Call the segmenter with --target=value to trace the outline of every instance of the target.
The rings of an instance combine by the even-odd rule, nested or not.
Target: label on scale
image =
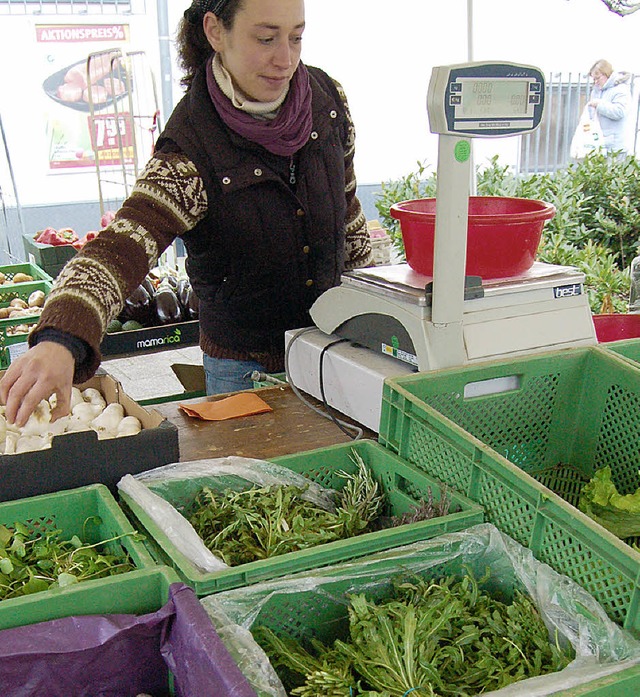
[[[570,297],[574,297],[582,294],[583,290],[583,287],[581,283],[566,284],[568,285],[557,286],[553,288],[554,298],[558,299],[563,298]]]
[[[416,356],[403,350],[393,346],[391,346],[383,342],[381,346],[382,353],[417,367],[418,365],[418,361]]]

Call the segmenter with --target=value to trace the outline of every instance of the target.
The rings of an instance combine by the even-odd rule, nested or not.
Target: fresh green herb
[[[58,528],[36,536],[23,523],[16,523],[12,528],[0,524],[0,600],[16,597],[97,578],[101,578],[130,571],[135,568],[124,552],[112,553],[104,550],[107,544],[136,533],[127,533],[87,545],[76,534],[67,540],[61,539],[63,532]]]
[[[376,521],[381,520],[387,504],[386,496],[359,453],[353,449],[350,456],[357,469],[352,473],[341,470],[336,473],[346,482],[337,495],[336,511],[327,511],[305,498],[306,490],[291,485],[255,486],[242,491],[228,489],[217,491],[205,486],[197,495],[187,517],[207,548],[214,552],[230,567],[359,535],[380,527]],[[435,515],[437,510],[448,511],[446,496],[437,506],[429,490],[428,501],[417,503],[405,521],[387,520],[387,526],[422,520]]]
[[[441,496],[439,500],[435,500],[430,486],[427,490],[427,498],[412,506],[408,512],[400,516],[393,517],[390,522],[389,527],[393,527],[405,524],[408,524],[448,515],[451,504],[447,489],[443,486],[441,492]]]
[[[394,582],[390,599],[373,601],[364,594],[351,595],[348,611],[349,631],[348,640],[335,640],[330,648],[315,640],[308,651],[291,638],[278,637],[271,629],[259,625],[252,631],[282,675],[291,676],[290,694],[299,697],[331,697],[339,695],[401,697],[407,694],[434,697],[463,697],[499,689],[519,680],[560,670],[572,660],[572,651],[563,649],[551,642],[545,625],[530,598],[517,590],[510,605],[499,601],[480,589],[479,583],[469,572],[460,580],[450,577],[431,582],[412,579]]]

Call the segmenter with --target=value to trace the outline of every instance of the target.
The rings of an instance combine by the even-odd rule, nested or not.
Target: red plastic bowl
[[[555,206],[542,201],[522,198],[471,196],[469,200],[469,221],[468,225],[466,271],[467,275],[476,275],[486,279],[516,276],[528,270],[533,265],[542,234],[544,223],[555,215]],[[436,198],[428,198],[400,202],[391,206],[390,215],[399,221],[408,265],[417,272],[430,277],[433,273]]]
[[[640,338],[640,314],[631,314],[613,313],[609,314],[594,315],[593,319],[598,342],[603,343],[621,340]]]

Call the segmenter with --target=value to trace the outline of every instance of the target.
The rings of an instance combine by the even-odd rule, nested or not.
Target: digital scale
[[[597,339],[582,273],[572,267],[536,263],[518,277],[487,279],[465,276],[469,195],[473,170],[470,139],[477,137],[506,137],[534,131],[540,124],[544,106],[544,77],[536,67],[500,62],[478,62],[434,67],[428,89],[427,106],[431,132],[439,134],[433,272],[433,277],[422,276],[405,264],[360,269],[342,274],[340,285],[323,293],[310,309],[316,328],[296,338],[288,331],[290,379],[302,389],[319,398],[321,393],[317,372],[309,366],[320,357],[321,348],[340,338],[349,340],[323,352],[324,374],[331,375],[330,391],[323,385],[327,403],[377,432],[383,380],[416,370],[427,371],[548,350],[595,344]],[[370,384],[366,398],[357,399],[364,383]],[[340,354],[348,350],[352,357],[346,361]],[[377,402],[372,396],[379,387]]]

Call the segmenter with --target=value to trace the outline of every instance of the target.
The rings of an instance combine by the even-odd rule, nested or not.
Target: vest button
[[[318,133],[316,131],[312,131],[310,135],[311,139],[315,140],[316,139],[318,138]]]
[[[296,216],[299,217],[304,217],[305,213],[306,212],[302,209],[300,208],[296,210]]]
[[[261,169],[260,168],[256,168],[254,171],[254,175],[258,177],[260,177],[262,174],[263,173]]]
[[[222,182],[223,184],[228,185],[231,183],[231,179],[227,176],[225,176],[224,178],[223,176]]]
[[[337,113],[335,110],[331,110],[329,114],[330,118],[334,119],[337,118]]]
[[[302,249],[302,250],[304,254],[309,254],[310,250],[310,247],[307,245],[305,245]]]
[[[314,283],[315,282],[311,279],[308,279],[305,283],[305,284],[307,287],[311,287]]]

